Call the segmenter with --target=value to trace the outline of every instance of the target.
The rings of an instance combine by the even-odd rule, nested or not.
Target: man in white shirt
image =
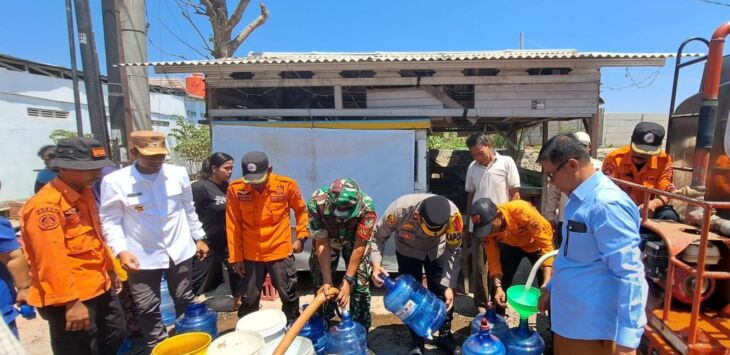
[[[136,131],[129,136],[133,147],[130,151],[136,158],[135,163],[108,175],[102,180],[100,214],[105,237],[114,256],[119,258],[124,268],[129,272],[128,280],[133,298],[137,307],[144,336],[150,350],[168,336],[160,314],[160,293],[161,277],[164,272],[175,306],[177,315],[183,314],[185,308],[193,299],[191,275],[193,257],[197,254],[200,259],[207,257],[208,247],[203,240],[205,234],[195,212],[190,181],[185,168],[164,164],[165,157],[169,153],[165,145],[165,134],[149,131]]]
[[[562,224],[564,220],[564,210],[567,200],[567,196],[560,191],[554,184],[549,183],[547,189],[547,194],[543,212],[543,216],[550,222],[555,232],[554,234],[555,238],[554,243],[556,249],[560,246],[562,239]],[[591,148],[591,137],[585,132],[579,131],[574,133],[575,138],[590,152]],[[590,159],[593,167],[598,171],[602,168],[602,161],[591,157]]]
[[[466,143],[474,160],[467,169],[465,188],[468,194],[467,201],[467,215],[471,215],[471,209],[474,202],[483,198],[488,198],[498,205],[520,198],[519,190],[520,184],[519,173],[515,161],[510,157],[497,153],[489,136],[484,133],[471,134]],[[472,269],[474,273],[474,298],[476,306],[482,308],[488,305],[487,269],[485,257],[481,242],[472,240],[470,251],[472,258]],[[471,223],[469,230],[471,235],[472,228]]]

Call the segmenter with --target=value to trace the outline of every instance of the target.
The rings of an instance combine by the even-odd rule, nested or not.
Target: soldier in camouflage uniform
[[[338,264],[340,255],[344,258],[347,268],[336,301],[338,306],[343,307],[350,303],[350,312],[355,320],[359,322],[368,330],[371,324],[370,305],[371,295],[369,285],[372,270],[369,258],[369,249],[372,232],[377,219],[372,200],[369,196],[360,190],[356,182],[348,177],[335,180],[329,187],[324,187],[316,191],[308,202],[310,236],[314,239],[313,250],[309,260],[310,268],[312,272],[315,290],[324,287],[325,293],[332,285],[332,275]],[[334,304],[329,301],[321,311],[327,321],[334,316]]]

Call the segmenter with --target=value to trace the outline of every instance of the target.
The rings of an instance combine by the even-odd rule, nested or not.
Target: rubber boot
[[[412,338],[411,343],[409,347],[408,355],[421,355],[425,354],[425,339],[419,336],[409,329]]]
[[[460,355],[462,354],[461,347],[456,341],[451,331],[451,321],[447,320],[439,331],[439,335],[437,339],[436,344],[439,348],[448,354]]]

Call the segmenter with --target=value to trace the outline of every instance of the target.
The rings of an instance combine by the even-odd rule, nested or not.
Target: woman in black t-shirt
[[[209,256],[203,260],[194,259],[193,270],[193,291],[198,295],[218,287],[224,280],[221,266],[224,265],[227,270],[230,281],[231,291],[236,303],[240,302],[240,277],[232,271],[227,262],[228,255],[225,219],[226,201],[226,194],[233,167],[233,158],[226,153],[216,152],[203,162],[199,180],[192,184],[192,191],[196,212],[206,234],[205,240],[210,249]]]

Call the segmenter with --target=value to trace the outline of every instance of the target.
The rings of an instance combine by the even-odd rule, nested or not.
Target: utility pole
[[[125,0],[117,2],[119,11],[119,24],[122,47],[121,59],[129,63],[138,63],[147,62],[147,24],[145,6],[145,0]],[[129,109],[131,114],[132,126],[134,130],[152,130],[149,87],[147,67],[138,66],[136,67],[125,67],[124,72],[127,84],[125,92],[128,96]]]
[[[122,69],[117,65],[125,60],[121,55],[121,42],[118,35],[120,31],[119,26],[118,0],[102,0],[102,6],[107,72],[107,82],[111,135],[112,156],[117,163],[123,163],[127,161],[128,135],[132,130],[131,117],[128,98],[126,94],[127,89],[125,76],[121,74]]]
[[[522,50],[524,49],[524,36],[523,32],[520,32],[519,37],[519,49]]]
[[[90,9],[88,0],[74,0],[75,7],[79,42],[81,51],[84,77],[84,84],[86,89],[87,101],[91,130],[94,138],[100,141],[105,148],[109,149],[109,144],[105,109],[99,65],[91,19]]]
[[[83,137],[83,125],[79,89],[76,55],[76,51],[73,18],[73,10],[71,0],[65,0],[67,23],[68,39],[70,55],[74,100],[74,107],[76,119],[77,131],[77,137]]]

